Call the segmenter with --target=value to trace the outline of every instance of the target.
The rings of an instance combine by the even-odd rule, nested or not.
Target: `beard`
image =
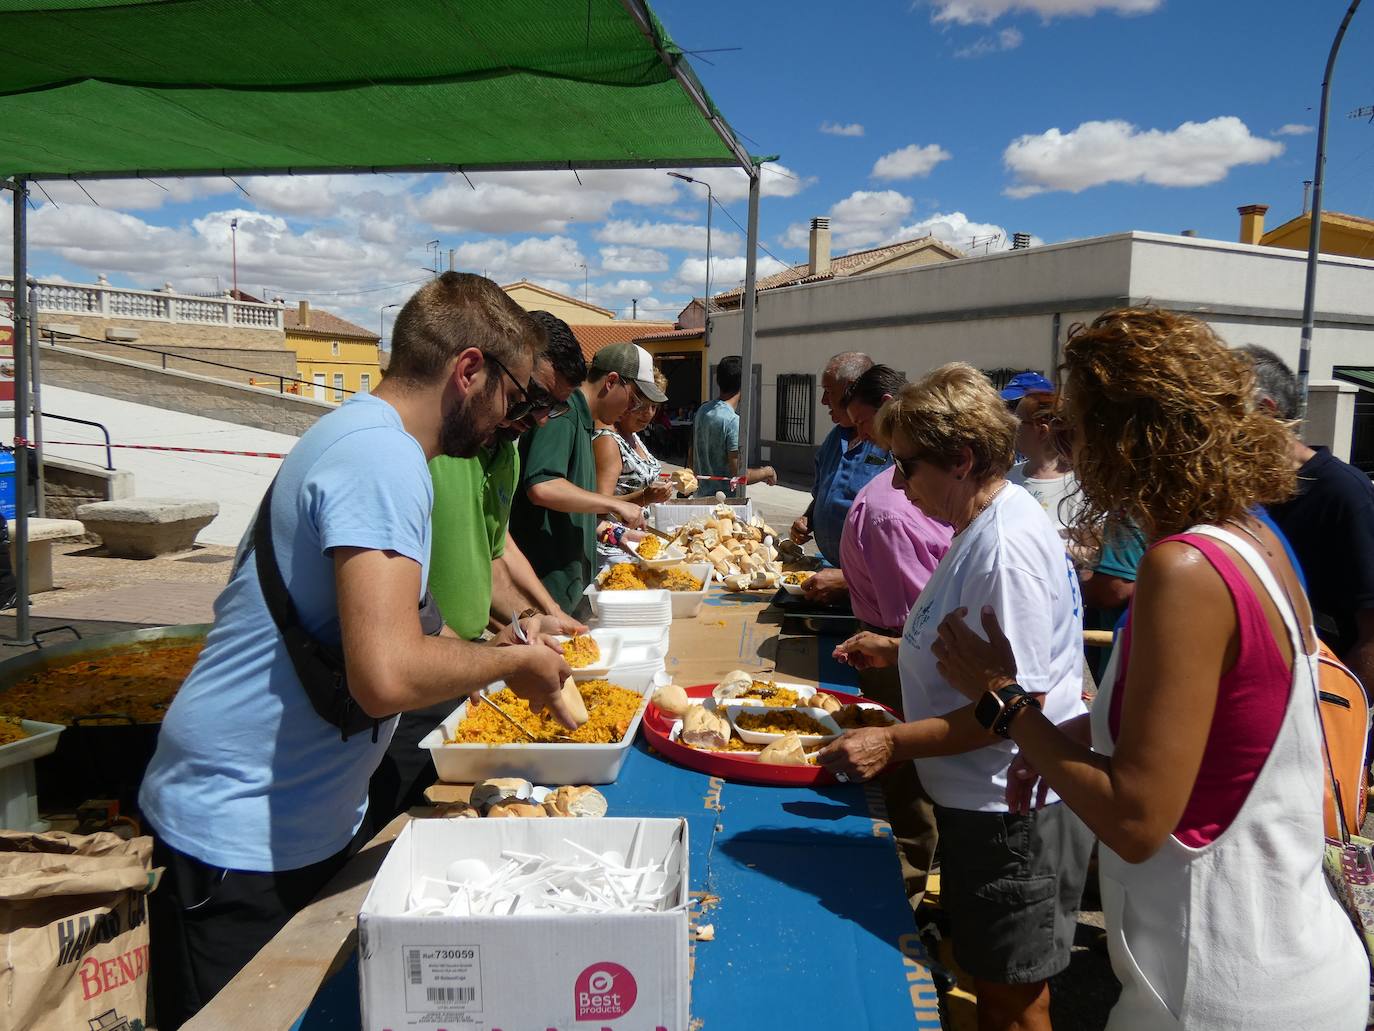
[[[496,426],[491,425],[491,412],[496,391],[500,385],[499,380],[490,377],[481,394],[464,398],[462,402],[453,406],[443,418],[440,430],[439,448],[442,455],[454,458],[473,458],[491,440]]]

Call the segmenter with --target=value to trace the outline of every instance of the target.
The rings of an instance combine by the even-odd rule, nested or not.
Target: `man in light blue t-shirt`
[[[526,412],[533,357],[543,346],[543,332],[498,286],[481,277],[449,272],[415,293],[396,319],[390,368],[375,393],[356,396],[315,423],[283,462],[271,496],[272,541],[277,564],[302,626],[311,636],[343,653],[348,693],[367,715],[378,717],[456,699],[500,679],[533,703],[553,707],[568,669],[557,647],[481,645],[452,635],[425,636],[418,615],[429,566],[432,490],[427,461],[438,454],[468,457]],[[158,1027],[175,1029],[215,994],[342,867],[365,816],[369,778],[387,748],[396,720],[385,717],[374,730],[345,736],[313,708],[265,604],[249,530],[231,580],[216,602],[214,626],[197,663],[168,711],[138,799],[155,841],[154,864],[166,870],[150,902]]]
[[[716,380],[720,398],[700,407],[694,417],[692,446],[688,461],[700,480],[697,497],[712,497],[718,492],[735,495],[737,488],[727,481],[743,476],[746,483],[764,482],[771,485],[777,482],[776,474],[771,465],[744,470],[740,455],[738,406],[741,387],[741,359],[737,356],[729,356],[721,360],[716,369]]]

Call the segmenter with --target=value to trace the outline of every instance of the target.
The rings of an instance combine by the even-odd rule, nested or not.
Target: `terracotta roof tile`
[[[284,311],[284,329],[288,332],[306,333],[320,336],[364,338],[372,342],[378,342],[377,335],[364,328],[326,311],[311,307],[309,314],[309,326],[304,327],[299,325],[299,310],[295,307],[287,307]]]
[[[830,272],[813,276],[809,274],[809,263],[802,263],[757,280],[756,289],[762,291],[783,286],[803,284],[856,275],[910,252],[935,246],[962,257],[955,247],[928,235],[924,237],[833,257]],[[732,302],[737,305],[743,289],[736,288],[713,296],[713,304]]]
[[[705,331],[700,328],[690,328],[686,329],[678,329],[644,335],[635,337],[635,342],[655,342],[696,337],[701,337]]]
[[[578,341],[585,359],[589,361],[601,348],[613,343],[632,342],[650,333],[671,330],[675,324],[671,322],[657,322],[631,321],[627,321],[588,325],[573,325],[569,327]]]

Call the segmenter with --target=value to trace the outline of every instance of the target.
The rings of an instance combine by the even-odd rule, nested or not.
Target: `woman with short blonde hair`
[[[1368,1018],[1369,964],[1352,926],[1322,877],[1324,756],[1316,709],[1317,668],[1310,610],[1282,542],[1255,514],[1257,506],[1286,498],[1296,484],[1287,428],[1255,407],[1250,361],[1230,349],[1200,320],[1150,307],[1115,310],[1071,331],[1065,352],[1065,413],[1084,502],[1082,529],[1131,520],[1149,541],[1123,631],[1090,715],[1064,721],[1023,700],[1024,671],[1036,657],[1001,632],[1002,613],[982,613],[983,641],[956,609],[941,624],[937,669],[970,700],[1002,712],[1001,727],[1020,748],[1007,795],[1013,812],[1034,811],[1035,781],[1061,796],[1100,837],[1100,881],[1112,963],[1123,989],[1108,1025],[1115,1031],[1273,1031],[1297,1027],[1360,1031]]]
[[[980,1029],[1049,1029],[1048,978],[1067,967],[1091,843],[1086,827],[1056,799],[1035,813],[1012,814],[1006,804],[1007,771],[1016,747],[997,734],[996,722],[967,702],[940,674],[931,651],[941,617],[952,608],[992,609],[1004,620],[1016,645],[1027,657],[1021,683],[1038,704],[1061,721],[1082,714],[1081,599],[1061,538],[1031,495],[1004,478],[1012,463],[1016,422],[987,378],[969,365],[954,362],[905,387],[879,410],[875,430],[895,461],[893,483],[925,514],[953,526],[951,544],[913,605],[898,640],[865,631],[838,647],[835,658],[860,668],[898,666],[906,723],[847,732],[820,753],[820,760],[842,780],[869,779],[893,761],[915,761],[921,782],[934,801],[942,852],[941,900],[952,924],[955,958],[977,983]]]

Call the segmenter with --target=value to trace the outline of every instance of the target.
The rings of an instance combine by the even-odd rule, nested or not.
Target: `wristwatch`
[[[984,729],[1004,737],[1009,736],[1011,720],[1023,708],[1030,704],[1040,709],[1039,701],[1025,692],[1020,685],[1014,683],[997,690],[986,692],[975,705],[974,714],[976,720]]]

